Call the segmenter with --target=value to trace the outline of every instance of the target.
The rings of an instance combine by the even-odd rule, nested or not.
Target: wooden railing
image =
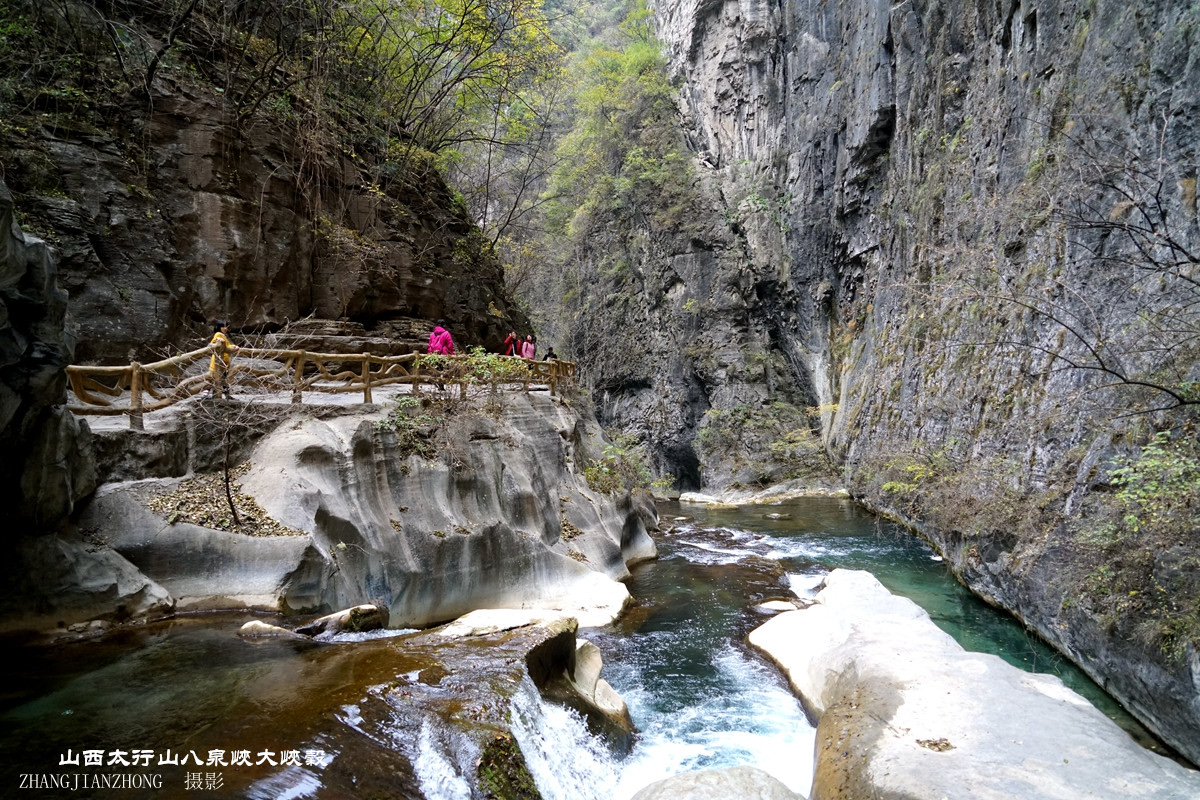
[[[299,350],[232,348],[219,343],[145,365],[135,361],[127,366],[67,366],[70,387],[78,402],[67,405],[71,412],[83,415],[128,415],[131,429],[144,429],[143,415],[173,405],[208,389],[217,394],[232,386],[253,386],[257,390],[291,392],[291,403],[301,404],[304,392],[333,393],[363,392],[363,403],[372,403],[372,389],[393,384],[411,384],[413,395],[420,395],[421,385],[458,385],[464,397],[467,384],[479,380],[467,372],[472,364],[469,356],[427,356],[414,352],[393,357],[369,354],[315,353]],[[573,362],[553,360],[549,361],[523,361],[502,378],[483,382],[501,385],[522,385],[527,392],[530,384],[545,383],[554,395],[563,381],[575,378],[576,366]],[[197,365],[215,359],[215,370],[207,365],[197,373]],[[223,360],[226,354],[232,357],[228,367]]]

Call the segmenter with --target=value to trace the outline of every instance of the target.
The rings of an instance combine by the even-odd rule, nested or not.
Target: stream
[[[324,644],[282,640],[248,643],[235,635],[249,614],[186,618],[129,629],[97,641],[36,649],[7,641],[0,701],[0,736],[7,794],[40,779],[43,797],[218,797],[289,798],[361,796],[424,796],[432,800],[468,800],[472,789],[462,765],[476,757],[441,731],[412,717],[391,689],[434,663],[404,649],[406,631],[383,632]],[[995,653],[1021,669],[1057,674],[1146,746],[1158,748],[1152,737],[1089,679],[1008,617],[982,603],[957,583],[926,543],[844,499],[808,498],[779,505],[723,510],[663,504],[658,559],[635,566],[628,584],[636,603],[614,627],[579,632],[598,646],[606,659],[602,675],[626,700],[640,735],[628,755],[617,755],[591,736],[575,713],[543,701],[527,678],[513,697],[512,731],[546,800],[625,800],[650,782],[686,771],[741,765],[759,766],[798,793],[807,793],[812,776],[813,728],[777,670],[745,644],[746,633],[769,618],[763,601],[812,593],[829,568],[869,569],[893,592],[912,598],[967,649]],[[100,774],[125,776],[118,787],[94,785]]]

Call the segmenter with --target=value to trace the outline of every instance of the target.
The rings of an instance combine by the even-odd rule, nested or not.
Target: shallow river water
[[[745,645],[746,634],[770,615],[755,607],[770,598],[809,594],[829,568],[869,569],[892,591],[912,598],[967,649],[996,653],[1020,668],[1057,674],[1145,744],[1151,738],[1091,681],[1013,621],[968,594],[922,541],[842,499],[810,498],[775,506],[716,511],[693,506],[663,505],[658,559],[636,566],[628,587],[637,602],[615,627],[580,632],[599,646],[606,660],[603,675],[626,699],[640,734],[630,754],[617,756],[588,736],[580,720],[562,708],[541,702],[530,684],[515,699],[514,734],[547,800],[622,800],[654,780],[689,770],[746,764],[760,767],[803,794],[811,781],[814,730],[777,670]],[[420,793],[432,800],[470,797],[469,783],[436,733],[423,726],[417,736],[387,722],[387,709],[370,725],[361,720],[362,701],[415,666],[398,663],[398,649],[386,638],[323,645],[278,641],[251,644],[237,639],[236,628],[249,616],[186,619],[124,632],[103,640],[39,651],[11,645],[0,669],[0,748],[5,766],[1,796],[16,796],[23,782],[66,782],[39,792],[40,797],[217,797],[294,798],[357,796],[355,769],[370,760],[372,775],[395,775],[395,797]],[[98,775],[128,775],[125,788],[96,787]],[[389,752],[402,752],[411,769],[391,765]],[[86,751],[101,751],[104,765],[88,765]],[[215,749],[227,764],[208,764]]]

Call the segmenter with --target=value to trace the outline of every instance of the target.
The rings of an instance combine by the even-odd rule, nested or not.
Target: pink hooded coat
[[[435,326],[430,336],[427,352],[429,354],[437,354],[454,355],[455,351],[453,341],[450,333],[441,326]]]

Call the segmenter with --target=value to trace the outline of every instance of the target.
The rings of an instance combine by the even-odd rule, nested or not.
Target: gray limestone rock
[[[608,623],[628,602],[628,592],[618,580],[628,575],[627,563],[655,552],[636,503],[591,492],[572,464],[591,436],[575,413],[546,395],[512,394],[499,420],[467,415],[449,420],[438,458],[400,455],[393,435],[366,416],[350,415],[329,419],[304,418],[267,436],[256,450],[243,485],[275,519],[307,533],[328,564],[326,601],[335,607],[379,597],[389,604],[394,624],[417,626],[455,617],[476,608],[501,607],[555,609],[577,617],[584,626]]]
[[[376,630],[387,627],[389,617],[386,607],[373,604],[363,604],[327,615],[295,628],[296,632],[308,636],[315,636],[323,633],[358,632]]]
[[[170,524],[144,506],[145,493],[150,487],[144,485],[112,488],[99,494],[83,511],[78,523],[106,540],[110,547],[155,581],[168,589],[177,601],[180,610],[203,610],[244,608],[267,610],[321,610],[328,565],[306,536],[249,537],[184,523]]]
[[[775,617],[751,633],[750,642],[779,664],[810,711],[819,717],[813,800],[837,797],[972,798],[1019,797],[1025,800],[1074,800],[1081,797],[1121,799],[1139,797],[1178,800],[1200,796],[1200,774],[1138,746],[1125,732],[1055,677],[1024,672],[995,656],[968,652],[933,624],[926,613],[909,600],[890,594],[871,574],[858,571],[836,570],[828,576],[814,606]]]
[[[12,578],[6,594],[14,599],[22,613],[11,618],[7,624],[33,628],[52,628],[100,618],[114,622],[145,621],[170,615],[174,611],[175,599],[164,586],[146,576],[133,564],[116,551],[66,535],[52,534],[26,538],[17,544],[12,561],[21,565],[21,574]]]
[[[0,503],[10,515],[9,522],[27,526],[22,533],[36,533],[54,529],[72,510],[76,501],[95,488],[95,467],[90,454],[87,425],[77,421],[64,407],[66,382],[64,368],[72,359],[74,339],[68,328],[67,297],[58,282],[58,264],[54,253],[45,242],[24,234],[15,221],[15,208],[7,186],[0,180],[0,452],[5,453],[0,465]]]
[[[273,518],[300,532],[296,535],[246,536],[164,519],[145,505],[152,495],[175,487],[177,480],[147,479],[105,485],[79,514],[78,526],[168,591],[182,609],[244,608],[312,613],[373,602],[388,613],[394,625],[415,627],[450,619],[477,608],[537,609],[543,617],[574,617],[584,626],[606,625],[630,602],[624,579],[630,563],[656,554],[645,525],[656,522],[654,508],[643,498],[592,493],[575,466],[599,446],[596,425],[547,395],[512,393],[498,419],[461,410],[458,419],[447,421],[436,458],[400,455],[395,434],[382,425],[376,407],[285,418],[252,450],[250,471],[241,484]],[[162,453],[184,445],[204,453],[201,430],[182,434],[186,413],[131,437],[119,431],[105,432],[108,450],[125,440],[135,442],[150,475],[162,472]],[[120,475],[142,477],[135,459],[125,455]],[[196,463],[196,454],[175,454],[171,471]]]

